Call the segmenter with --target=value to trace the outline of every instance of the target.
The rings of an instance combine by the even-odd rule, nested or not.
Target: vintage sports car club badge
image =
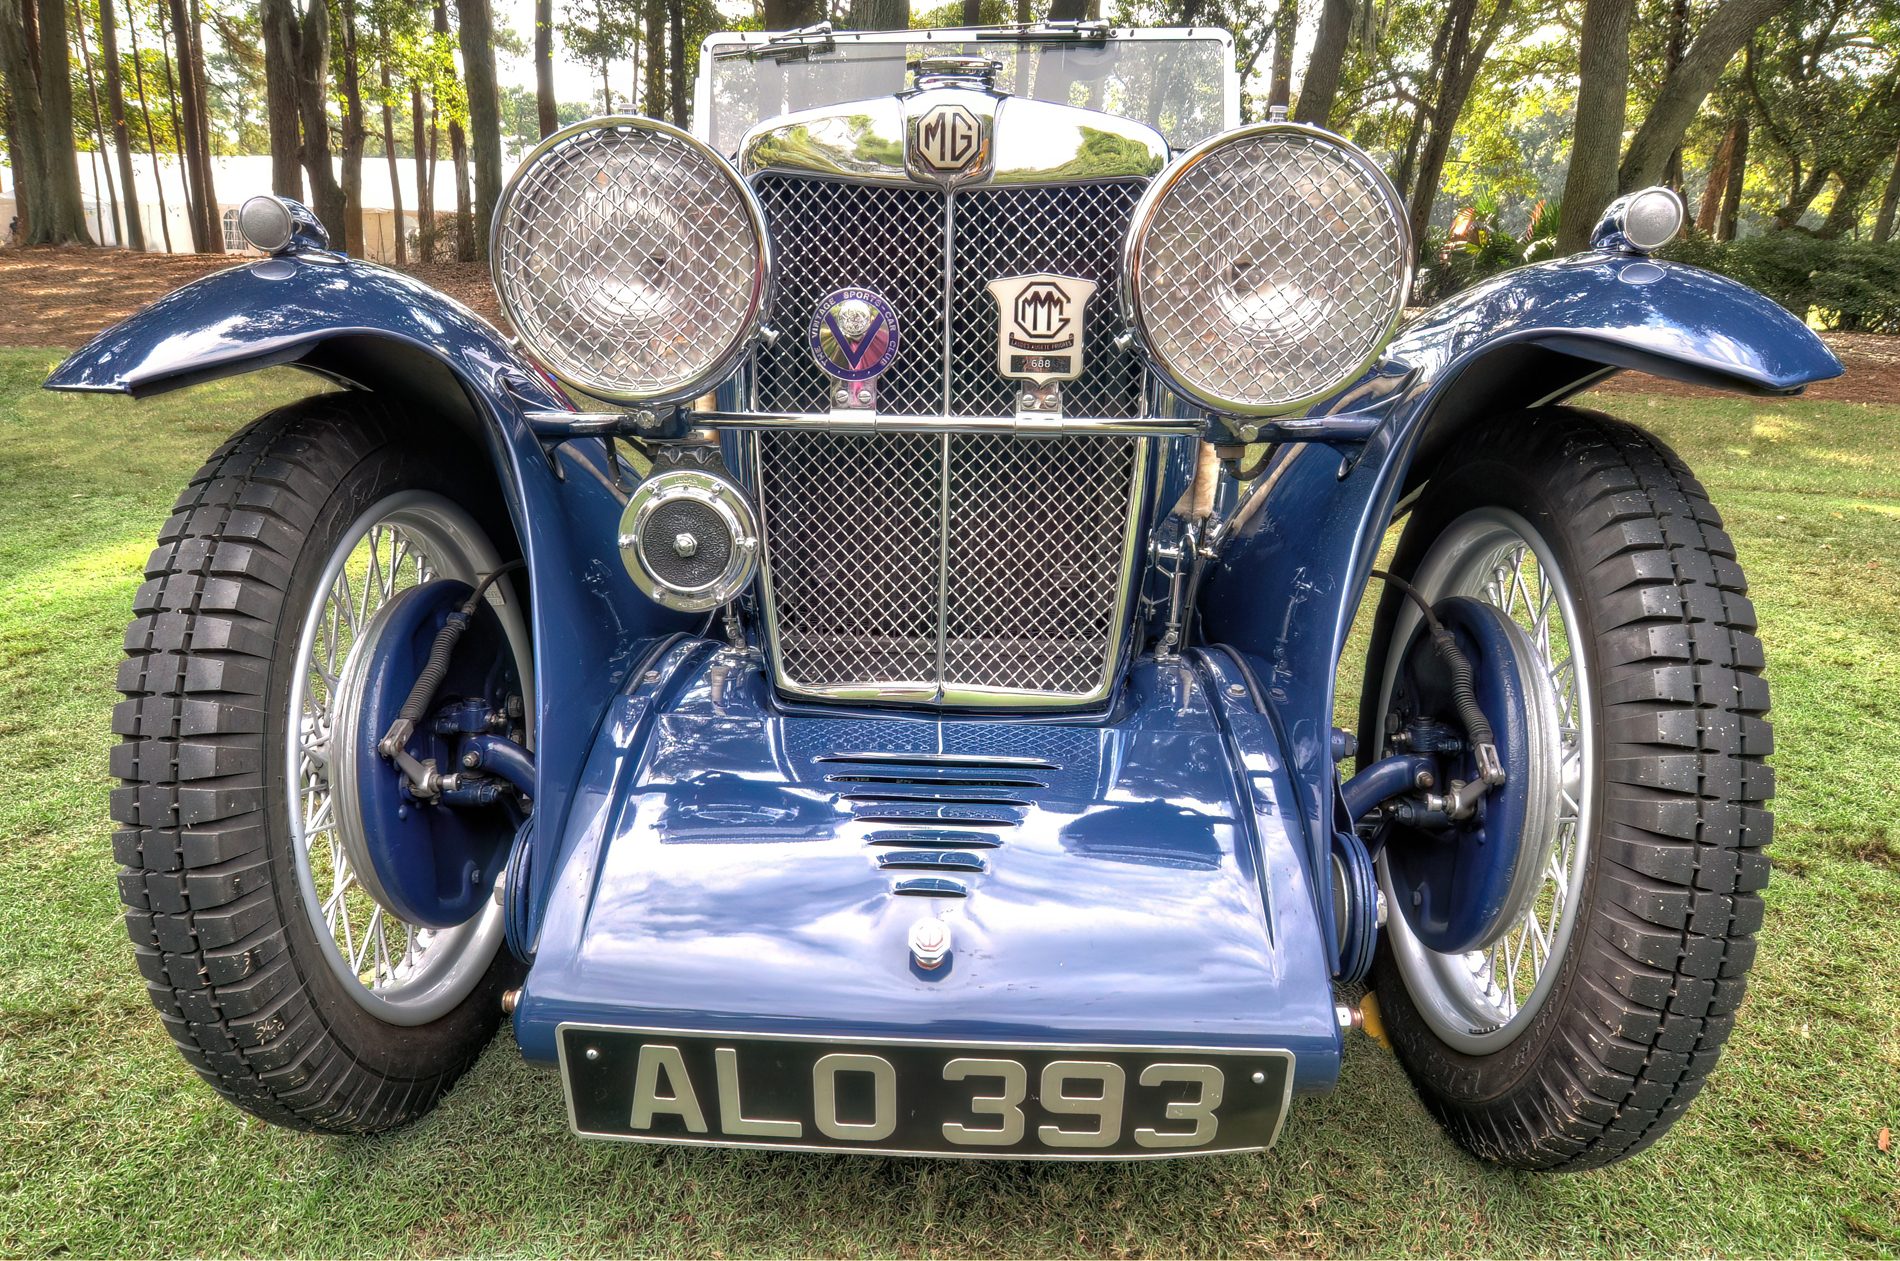
[[[847,288],[820,299],[810,327],[809,346],[814,358],[828,374],[839,381],[860,382],[874,379],[891,365],[898,349],[899,325],[894,309],[882,295],[870,289]]]
[[[1086,303],[1097,287],[1092,281],[1052,274],[1037,274],[993,280],[987,287],[999,304],[998,371],[1006,378],[1034,381],[1038,384],[1076,379],[1083,370],[1083,312]]]

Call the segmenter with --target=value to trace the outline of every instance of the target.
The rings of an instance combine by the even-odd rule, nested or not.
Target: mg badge
[[[968,165],[978,154],[981,144],[981,127],[978,119],[968,108],[957,104],[940,104],[923,113],[916,125],[916,147],[924,163],[936,171],[958,171]]]
[[[1052,274],[1038,274],[994,280],[987,287],[999,304],[999,372],[1006,378],[1032,381],[1038,384],[1076,379],[1083,370],[1083,311],[1086,303],[1097,287],[1092,281]]]
[[[809,348],[820,366],[836,380],[859,383],[873,379],[889,367],[898,350],[898,320],[889,302],[874,290],[851,288],[837,291],[820,300],[810,328]]]

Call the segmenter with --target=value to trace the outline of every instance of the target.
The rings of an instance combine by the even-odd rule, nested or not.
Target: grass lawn
[[[0,873],[0,1254],[1029,1254],[1894,1255],[1900,1252],[1900,1141],[1883,1154],[1876,1135],[1900,1123],[1900,791],[1900,414],[1852,404],[1612,397],[1607,404],[1670,439],[1711,486],[1754,581],[1777,704],[1780,832],[1753,990],[1726,1057],[1692,1111],[1654,1150],[1605,1172],[1565,1177],[1521,1175],[1477,1164],[1440,1135],[1389,1055],[1354,1035],[1335,1096],[1298,1102],[1279,1149],[1264,1155],[1148,1164],[1044,1165],[782,1155],[581,1143],[567,1136],[556,1078],[523,1064],[505,1033],[435,1115],[401,1132],[369,1141],[314,1138],[269,1128],[220,1101],[173,1052],[144,996],[118,916],[107,816],[109,717],[119,645],[141,564],[180,484],[231,427],[312,385],[284,370],[148,401],[46,395],[36,388],[60,352],[10,349],[0,355]]]

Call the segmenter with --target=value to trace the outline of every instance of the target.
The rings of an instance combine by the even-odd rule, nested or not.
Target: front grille
[[[1143,181],[971,190],[953,194],[918,186],[862,184],[764,174],[754,178],[778,257],[771,321],[785,336],[757,353],[754,365],[754,407],[771,413],[828,411],[828,380],[812,360],[805,336],[820,298],[844,287],[874,288],[891,302],[900,323],[900,353],[878,382],[879,410],[896,414],[994,416],[1013,412],[1013,386],[996,372],[999,309],[985,288],[991,280],[1041,271],[1092,280],[1098,287],[1085,310],[1084,375],[1064,385],[1064,412],[1078,418],[1136,417],[1142,414],[1142,373],[1134,356],[1112,350],[1113,306],[1121,246]]]
[[[845,435],[767,430],[758,437],[758,484],[779,683],[791,691],[820,695],[856,688],[907,688],[954,703],[978,703],[1000,691],[1092,699],[1102,693],[1120,629],[1122,580],[1144,445],[1142,440],[1111,436],[1026,439],[963,435]]]
[[[764,560],[779,684],[790,691],[827,696],[873,689],[955,704],[1007,703],[1025,693],[1080,701],[1103,693],[1120,629],[1123,581],[1143,447],[1137,439],[1103,436],[1037,439],[958,435],[853,436],[768,430],[757,439],[757,484],[766,537]],[[999,310],[986,287],[994,279],[1045,271],[1091,280],[1098,286],[1084,313],[1084,375],[1063,387],[1065,414],[1080,418],[1131,418],[1143,415],[1143,378],[1137,360],[1109,345],[1120,250],[1143,180],[962,191],[760,174],[752,182],[765,210],[778,261],[771,320],[785,335],[754,355],[752,405],[761,412],[827,412],[829,381],[808,352],[806,332],[821,298],[843,287],[869,287],[889,299],[900,320],[899,352],[877,384],[880,412],[951,417],[1010,415],[1015,387],[996,371]]]

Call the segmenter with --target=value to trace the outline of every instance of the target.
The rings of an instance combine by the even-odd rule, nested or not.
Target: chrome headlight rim
[[[623,511],[620,526],[620,550],[624,565],[643,595],[665,607],[684,612],[703,612],[727,603],[745,589],[757,574],[761,551],[759,526],[755,510],[741,488],[727,476],[701,469],[672,468],[656,471],[637,488]],[[689,500],[710,509],[728,532],[731,549],[726,567],[710,581],[690,586],[669,582],[648,564],[641,544],[651,519],[661,508],[681,500]]]
[[[1234,417],[1265,418],[1300,413],[1336,394],[1378,360],[1403,320],[1413,281],[1415,244],[1411,230],[1409,209],[1382,170],[1362,149],[1336,134],[1308,124],[1286,121],[1250,124],[1210,137],[1188,150],[1153,179],[1134,208],[1124,245],[1118,288],[1119,313],[1126,328],[1131,329],[1148,365],[1175,394],[1206,411]],[[1360,172],[1399,234],[1399,247],[1392,273],[1393,295],[1388,314],[1363,357],[1333,383],[1297,399],[1264,404],[1224,396],[1196,385],[1154,350],[1155,337],[1145,318],[1141,274],[1150,229],[1161,205],[1180,180],[1201,163],[1232,145],[1276,135],[1290,136],[1329,146]]]
[[[488,247],[492,282],[499,304],[522,344],[534,354],[535,361],[561,382],[595,399],[628,405],[661,406],[697,399],[729,379],[759,339],[770,309],[776,262],[763,208],[750,185],[721,153],[686,131],[662,120],[632,115],[605,115],[576,122],[547,136],[529,152],[513,172],[498,199],[491,220]],[[746,218],[755,247],[750,305],[730,345],[687,383],[656,391],[627,391],[570,370],[531,337],[521,310],[504,283],[501,262],[502,238],[524,179],[544,156],[583,134],[612,129],[654,132],[684,144],[712,166],[733,190]]]

